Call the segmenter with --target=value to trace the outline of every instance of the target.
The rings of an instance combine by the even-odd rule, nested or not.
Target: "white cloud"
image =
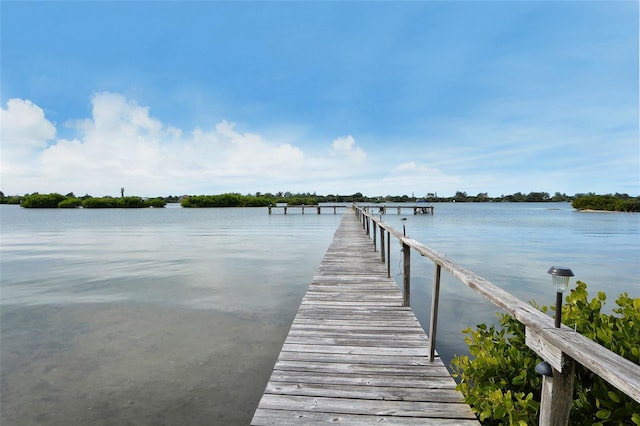
[[[5,176],[10,176],[14,174],[28,174],[38,165],[33,162],[33,154],[47,146],[47,142],[55,137],[56,129],[52,123],[45,118],[44,111],[29,100],[11,99],[7,103],[7,109],[0,108],[0,161],[4,183]]]
[[[331,147],[330,154],[332,157],[345,158],[356,163],[364,163],[367,157],[366,153],[361,148],[356,146],[355,139],[350,135],[344,137],[340,137],[334,140]]]
[[[355,165],[362,166],[368,157],[351,136],[336,138],[323,155],[306,156],[302,150],[289,141],[282,143],[254,133],[239,131],[234,123],[222,120],[212,128],[198,128],[188,131],[169,126],[151,116],[148,108],[115,93],[97,93],[92,98],[92,114],[90,118],[67,122],[68,126],[77,132],[74,138],[53,140],[48,146],[46,141],[55,137],[56,129],[45,117],[43,111],[29,101],[12,100],[7,111],[3,110],[3,165],[6,144],[12,149],[10,156],[15,167],[11,169],[3,169],[3,192],[12,194],[38,191],[100,195],[117,194],[123,185],[129,194],[146,195],[163,195],[185,193],[216,193],[228,191],[243,192],[289,190],[310,191],[324,180],[348,177],[357,173]],[[12,145],[24,140],[20,156],[11,154],[19,151]],[[37,163],[37,168],[29,166]]]
[[[397,172],[405,172],[414,171],[418,168],[415,162],[411,161],[411,162],[402,163],[394,168],[393,172],[399,173]]]
[[[225,120],[189,129],[175,128],[152,116],[150,108],[116,93],[100,93],[93,95],[91,117],[65,123],[76,133],[71,138],[56,138],[56,128],[41,108],[28,100],[12,99],[1,112],[1,190],[8,195],[38,191],[116,196],[123,185],[129,194],[150,196],[189,193],[308,191],[322,194],[362,192],[369,195],[438,193],[451,195],[459,190],[474,194],[487,191],[493,196],[521,191],[613,192],[608,181],[596,187],[590,179],[594,170],[637,169],[637,130],[620,130],[613,143],[606,144],[608,133],[603,130],[588,132],[547,124],[513,121],[502,124],[500,119],[454,119],[431,123],[431,132],[418,141],[407,142],[399,135],[393,138],[397,142],[386,151],[382,142],[368,139],[369,145],[378,146],[375,156],[369,156],[352,135],[310,143],[302,131],[293,136],[286,129],[266,135],[239,129],[240,125]],[[620,187],[637,187],[637,181],[626,182],[617,177]],[[597,158],[590,158],[588,152],[597,152]]]

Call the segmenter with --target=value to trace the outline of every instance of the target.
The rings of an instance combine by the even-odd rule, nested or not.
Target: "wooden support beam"
[[[531,349],[541,358],[550,364],[552,368],[558,371],[563,372],[565,368],[564,364],[568,362],[561,350],[549,342],[539,333],[529,327],[525,327],[525,344]]]
[[[374,250],[375,252],[377,248],[377,224],[374,220],[373,223],[373,230],[372,234]]]
[[[403,306],[410,307],[410,270],[410,255],[411,251],[409,246],[403,243],[402,245],[403,259]]]
[[[570,360],[562,373],[553,369],[553,376],[543,376],[539,422],[539,426],[563,426],[568,424],[571,407],[574,383],[574,378],[575,362]]]
[[[391,244],[390,237],[390,233],[387,229],[387,277],[390,278],[391,276],[391,257],[390,252]]]
[[[379,227],[380,231],[380,246],[381,258],[381,262],[385,263],[385,232],[384,228],[381,226]]]
[[[439,298],[441,274],[441,266],[436,264],[434,275],[434,280],[432,294],[431,314],[430,323],[430,331],[429,335],[430,339],[429,344],[429,362],[433,362],[435,357],[435,353],[437,329],[438,312]]]

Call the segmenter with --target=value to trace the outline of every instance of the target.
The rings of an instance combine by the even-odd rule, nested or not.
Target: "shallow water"
[[[248,422],[259,399],[259,392],[247,390],[264,387],[274,362],[273,354],[278,352],[287,331],[286,325],[253,320],[219,312],[142,304],[106,304],[43,305],[17,308],[13,306],[3,308],[3,322],[21,325],[10,330],[3,326],[2,362],[3,366],[2,391],[2,425],[45,424],[49,425],[130,424],[243,424]]]
[[[89,424],[247,424],[259,400],[300,301],[332,237],[340,216],[268,216],[265,209],[184,209],[176,208],[141,210],[28,210],[2,205],[2,251],[1,364],[2,424],[84,425]]]
[[[435,215],[404,216],[407,234],[526,302],[534,301],[541,305],[555,305],[555,294],[547,271],[552,264],[570,267],[575,274],[570,286],[577,280],[585,282],[592,298],[601,290],[608,295],[605,311],[615,308],[615,300],[620,293],[627,292],[633,297],[640,297],[640,214],[620,213],[587,213],[573,210],[569,203],[449,203],[435,205]],[[449,363],[453,355],[466,351],[460,330],[481,323],[496,323],[496,307],[443,271],[441,284],[437,347],[445,363]],[[431,261],[414,256],[411,261],[412,306],[424,328],[428,329],[434,267]],[[382,218],[398,230],[402,229],[401,216],[387,214]],[[396,280],[400,282],[397,253],[395,267]]]
[[[125,210],[28,210],[13,206],[0,206],[1,243],[0,350],[2,424],[106,424],[245,424],[250,421],[295,313],[339,222],[341,214],[267,214],[265,209],[184,209],[174,206],[163,209]],[[638,298],[640,269],[640,215],[577,213],[566,203],[552,204],[436,204],[435,215],[407,216],[406,233],[525,300],[549,304],[554,297],[546,270],[553,264],[567,264],[592,292],[607,291],[611,306],[618,292],[626,291]],[[466,351],[460,329],[495,319],[495,308],[451,277],[443,273],[438,349],[447,363],[453,354]],[[412,305],[423,325],[428,326],[432,265],[424,259],[412,259]],[[399,244],[392,242],[392,270],[398,281]],[[383,219],[401,230],[400,217],[392,210]]]

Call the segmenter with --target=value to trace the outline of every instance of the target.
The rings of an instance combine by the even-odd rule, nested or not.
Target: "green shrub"
[[[22,200],[22,197],[18,196],[5,196],[5,195],[1,190],[0,193],[0,204],[20,204]]]
[[[243,206],[246,207],[265,207],[271,205],[272,203],[269,199],[264,197],[260,197],[246,196],[243,200]]]
[[[640,212],[640,199],[615,197],[614,195],[584,195],[576,198],[572,203],[572,207],[578,209],[583,210],[587,209],[594,210],[611,211],[634,212]]]
[[[616,207],[615,210],[617,211],[630,212],[640,212],[640,200],[618,200],[616,203]]]
[[[284,200],[286,201],[288,205],[317,205],[318,203],[317,199],[316,198],[308,197],[294,197]]]
[[[57,208],[59,203],[65,200],[65,196],[57,193],[43,194],[33,193],[35,194],[28,195],[24,197],[20,205],[25,208]]]
[[[452,361],[452,369],[459,382],[458,388],[484,425],[515,424],[537,424],[541,384],[541,377],[535,373],[535,365],[541,360],[525,345],[524,326],[508,314],[498,314],[500,327],[480,325],[474,330],[468,328],[463,331],[471,356],[456,356]],[[625,292],[619,296],[612,314],[603,313],[601,309],[607,298],[601,291],[596,298],[589,301],[585,283],[578,281],[576,286],[567,297],[562,312],[564,323],[612,351],[640,365],[640,335],[636,328],[640,321],[640,298],[632,299]],[[592,425],[615,424],[640,424],[640,404],[616,389],[581,365],[577,364],[570,424],[588,424]],[[542,307],[542,311],[547,311],[548,307]]]
[[[67,197],[67,198],[59,203],[58,204],[58,208],[76,208],[82,205],[82,200],[78,198],[72,197]]]
[[[2,204],[18,205],[22,203],[23,197],[19,196],[8,196],[10,197],[6,197],[2,200]]]
[[[604,314],[601,309],[606,302],[606,294],[600,291],[595,299],[588,300],[586,284],[580,282],[566,298],[567,304],[563,306],[562,314],[564,323],[573,327],[580,333],[640,366],[640,334],[637,327],[640,322],[640,298],[631,298],[625,293],[621,294],[616,301],[617,308],[612,309],[612,314]],[[640,425],[640,403],[636,402],[582,366],[577,366],[571,420],[572,424],[633,424]]]
[[[260,197],[248,196],[232,193],[225,193],[227,194],[213,195],[206,195],[192,196],[184,198],[181,203],[182,207],[190,208],[191,207],[264,207],[270,205],[271,201],[266,198]]]
[[[127,196],[129,197],[124,197],[120,199],[121,206],[125,208],[141,208],[145,207],[145,202],[141,199],[143,198],[132,196]]]
[[[536,356],[525,344],[525,330],[523,325],[508,314],[498,314],[500,327],[492,326],[488,327],[484,324],[478,325],[476,331],[469,328],[462,331],[466,335],[465,342],[469,347],[469,352],[473,359],[468,356],[456,356],[452,361],[452,369],[455,377],[459,378],[460,382],[457,388],[464,394],[466,403],[467,401],[484,425],[517,424],[521,421],[529,423],[536,418],[539,407],[541,378],[535,371],[535,366],[539,361]]]
[[[146,207],[163,208],[166,206],[166,202],[163,198],[157,197],[159,198],[154,198],[148,199],[144,201],[144,206]]]
[[[121,199],[109,197],[104,197],[100,198],[88,198],[82,201],[82,208],[113,208],[124,207],[124,204]]]

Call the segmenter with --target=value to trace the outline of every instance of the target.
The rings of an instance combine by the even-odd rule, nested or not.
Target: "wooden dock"
[[[397,210],[398,215],[402,214],[403,211],[407,209],[413,212],[413,215],[424,214],[434,214],[434,209],[433,205],[417,204],[406,204],[396,205],[376,204],[370,205],[358,204],[358,206],[368,211],[380,214],[386,214],[388,210]],[[314,211],[318,214],[322,214],[322,210],[332,210],[334,215],[337,213],[337,209],[351,209],[352,205],[342,204],[330,205],[325,204],[321,205],[282,205],[268,206],[267,209],[269,215],[279,210],[284,214],[288,214],[288,211],[299,211],[304,215],[306,210]]]
[[[349,209],[345,214],[302,302],[252,421],[254,425],[271,424],[284,425],[288,424],[331,423],[365,424],[478,425],[478,421],[455,388],[455,382],[438,356],[432,363],[428,361],[428,338],[410,308],[402,306],[403,297],[395,281],[387,276],[387,269],[355,214]]]
[[[280,210],[286,215],[289,210],[300,210],[303,215],[305,214],[305,209],[314,211],[315,210],[317,214],[321,214],[322,210],[325,209],[333,210],[333,214],[337,214],[337,209],[352,208],[346,204],[344,205],[282,205],[268,206],[267,209],[269,216],[276,210]]]

